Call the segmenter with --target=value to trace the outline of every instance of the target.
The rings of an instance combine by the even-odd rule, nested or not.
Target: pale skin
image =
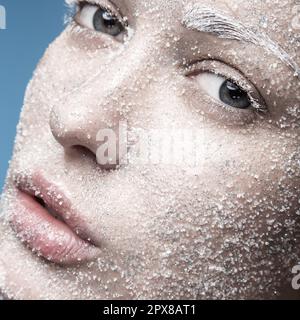
[[[120,15],[127,18],[131,34],[128,39],[121,34],[116,37],[90,29],[84,24],[89,20],[77,18],[50,46],[42,59],[28,88],[14,152],[2,201],[3,222],[0,228],[0,286],[6,297],[18,299],[73,299],[195,298],[200,299],[299,298],[299,292],[291,288],[292,268],[300,260],[299,213],[299,159],[300,81],[294,70],[273,53],[255,44],[227,39],[185,28],[183,20],[187,7],[196,4],[196,0],[151,1],[115,0],[114,5]],[[90,261],[69,265],[52,262],[40,257],[19,240],[9,222],[17,201],[14,197],[16,190],[15,175],[24,176],[29,180],[37,171],[52,184],[58,185],[78,212],[100,254]],[[204,151],[198,155],[201,165],[139,165],[133,161],[121,167],[100,165],[95,155],[99,146],[96,137],[99,129],[116,128],[120,120],[126,120],[129,128],[155,129],[186,128],[202,132],[200,139]],[[200,3],[236,19],[248,26],[254,26],[284,49],[296,64],[300,65],[299,36],[289,23],[294,1],[280,1],[281,7],[274,5],[274,1],[261,2],[219,0]],[[227,78],[240,78],[251,87],[256,99],[266,106],[265,112],[226,106],[212,95],[215,77],[206,89],[200,80],[203,73],[220,74]],[[103,6],[111,6],[110,1],[98,1]],[[268,24],[260,24],[263,15]]]

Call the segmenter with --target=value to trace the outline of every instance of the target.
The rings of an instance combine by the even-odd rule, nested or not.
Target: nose
[[[115,169],[120,163],[120,159],[125,157],[127,150],[121,149],[122,136],[120,130],[122,126],[121,116],[111,110],[100,113],[95,111],[95,108],[86,105],[71,111],[73,103],[67,100],[58,107],[52,109],[50,116],[50,126],[52,134],[59,144],[61,144],[66,152],[70,150],[86,154],[87,151],[104,170]],[[63,113],[60,109],[64,109]],[[122,155],[119,151],[122,150]]]
[[[145,94],[135,89],[148,86],[142,84],[145,77],[145,65],[149,64],[149,53],[144,50],[136,50],[124,65],[124,57],[119,57],[105,67],[97,66],[99,76],[91,75],[91,80],[83,79],[83,85],[79,86],[70,93],[57,101],[53,102],[50,114],[50,129],[55,139],[62,145],[64,149],[88,150],[93,156],[101,168],[106,169],[115,169],[127,155],[126,125],[131,113],[130,106],[134,100],[138,99],[137,95]],[[103,81],[103,74],[107,75]],[[121,61],[116,64],[116,60]],[[135,52],[139,52],[138,56]]]

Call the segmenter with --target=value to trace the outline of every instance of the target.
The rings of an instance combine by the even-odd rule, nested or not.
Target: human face
[[[262,298],[291,297],[291,270],[300,258],[299,213],[299,127],[300,113],[299,34],[291,25],[293,0],[274,5],[274,1],[186,0],[155,0],[147,1],[125,0],[96,0],[91,3],[80,1],[74,20],[46,51],[28,87],[18,130],[15,148],[2,200],[2,216],[0,246],[0,287],[9,298],[24,299],[187,298]],[[184,161],[140,161],[135,150],[142,140],[138,132],[148,133],[159,132],[159,140],[152,139],[152,150],[161,159],[162,148],[159,141],[172,141]],[[98,135],[109,129],[120,135],[120,123],[125,123],[134,141],[128,148],[120,148],[119,138],[115,164],[102,162],[98,152],[104,145]],[[193,139],[179,139],[178,132],[197,132]],[[192,140],[198,147],[185,148]]]

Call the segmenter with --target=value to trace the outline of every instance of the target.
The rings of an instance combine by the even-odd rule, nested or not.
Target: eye
[[[107,34],[111,36],[116,37],[125,31],[125,27],[121,17],[118,17],[118,14],[113,12],[109,9],[96,5],[90,4],[86,2],[82,2],[79,6],[77,16],[76,14],[75,20],[77,23],[87,28],[103,33]]]
[[[225,78],[216,74],[207,72],[203,72],[197,76],[199,84],[204,91],[208,94],[215,99],[220,101],[225,104],[234,108],[243,109],[247,109],[252,106],[252,102],[250,97],[248,93],[238,85],[231,80]]]

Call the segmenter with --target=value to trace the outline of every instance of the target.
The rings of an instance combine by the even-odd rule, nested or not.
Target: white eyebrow
[[[296,62],[294,61],[286,51],[272,40],[265,34],[246,26],[232,17],[226,16],[223,12],[200,5],[194,5],[186,10],[182,23],[189,29],[195,30],[216,35],[220,38],[234,40],[242,41],[254,44],[264,48],[268,51],[276,56],[294,70],[296,77],[300,78],[300,69]]]

